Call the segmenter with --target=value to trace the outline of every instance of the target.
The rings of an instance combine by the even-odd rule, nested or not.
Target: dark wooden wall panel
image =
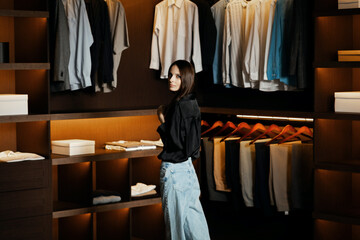
[[[130,199],[129,164],[128,159],[116,159],[118,160],[106,161],[99,161],[92,164],[96,164],[96,183],[95,190],[99,189],[115,191],[119,192],[121,196],[121,201],[125,201]]]
[[[48,62],[47,48],[48,44],[47,31],[47,18],[15,18],[14,22],[15,30],[15,61],[19,63],[44,63]]]
[[[26,0],[13,0],[15,9],[20,10],[29,10],[42,11],[46,11],[47,8],[48,0],[30,0],[32,1]]]
[[[31,240],[47,240],[51,239],[51,223],[52,215],[48,215],[40,216],[41,217],[24,218],[6,221],[0,221],[0,239],[13,240],[18,240],[22,239]]]
[[[12,0],[0,0],[0,9],[13,9],[14,3],[14,1]]]
[[[82,240],[89,240],[93,239],[92,236],[92,218],[91,214],[82,214],[84,215],[79,215],[71,217],[62,218],[58,220],[59,235],[58,238],[60,240],[67,240],[71,239]]]
[[[315,62],[322,61],[326,62],[333,61],[337,61],[337,50],[351,50],[353,47],[353,16],[342,16],[340,17],[321,17],[316,19],[315,26],[316,37],[315,40],[315,47],[316,51],[315,58]],[[328,40],[331,39],[331,41]]]
[[[58,167],[58,195],[59,201],[73,202],[76,203],[89,204],[91,203],[92,181],[92,171],[90,161],[85,163],[81,163],[69,165],[63,165]]]
[[[17,130],[16,134],[17,138],[17,151],[25,152],[29,152],[36,153],[45,157],[48,157],[50,152],[49,146],[49,122],[42,121],[40,122],[29,122],[17,123]]]
[[[29,189],[50,187],[50,173],[51,165],[50,160],[39,160],[35,161],[26,161],[15,163],[5,163],[1,164],[0,171],[0,177],[1,175],[0,184],[0,192],[13,191]]]
[[[44,215],[52,213],[52,203],[51,192],[49,188],[41,188],[43,189],[26,190],[20,191],[6,192],[0,193],[0,220],[6,220],[10,219],[21,218]]]
[[[346,224],[342,223],[328,221],[322,220],[316,220],[315,224],[315,228],[314,239],[338,240],[349,239],[353,239],[351,234],[352,228],[350,224]]]
[[[16,71],[16,93],[21,94],[28,94],[28,110],[29,114],[44,114],[48,113],[48,70],[23,70],[21,71]]]
[[[96,213],[97,221],[96,219],[97,225],[97,240],[109,240],[126,239],[130,239],[130,234],[129,213],[129,209],[128,208],[124,209],[119,210]]]
[[[133,228],[132,235],[131,237],[135,239],[159,240],[165,239],[164,219],[162,211],[161,204],[156,204],[156,205],[134,208],[131,209],[132,224]],[[151,216],[151,218],[148,217]]]
[[[314,97],[315,99],[315,108],[314,106],[316,112],[330,112],[334,111],[334,92],[348,91],[352,89],[353,81],[353,76],[352,72],[347,68],[332,68],[334,69],[317,68],[315,71],[315,79],[316,77],[315,85],[316,93]]]
[[[0,133],[1,137],[0,144],[0,151],[11,150],[15,150],[17,149],[16,144],[16,123],[1,123],[0,126]]]

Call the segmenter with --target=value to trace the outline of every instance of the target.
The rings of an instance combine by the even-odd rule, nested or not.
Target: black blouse
[[[163,151],[159,154],[158,158],[164,161],[177,163],[186,161],[190,156],[193,160],[199,158],[200,154],[201,130],[201,116],[198,104],[193,94],[188,94],[170,107],[165,117],[165,122],[159,126],[157,130],[164,144]]]

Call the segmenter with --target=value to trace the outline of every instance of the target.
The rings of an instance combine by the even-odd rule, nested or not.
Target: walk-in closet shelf
[[[53,239],[66,239],[65,236],[76,236],[82,239],[102,239],[100,235],[115,231],[118,227],[125,230],[106,239],[114,239],[122,235],[124,239],[130,239],[136,231],[137,225],[144,221],[150,221],[157,226],[148,232],[139,232],[138,235],[143,239],[162,239],[163,227],[162,211],[160,205],[161,201],[158,194],[139,198],[131,197],[131,186],[139,182],[156,185],[156,189],[159,194],[159,169],[161,161],[156,158],[162,148],[142,151],[124,152],[104,150],[105,141],[128,140],[156,140],[158,136],[156,129],[158,120],[153,110],[136,110],[132,111],[121,111],[93,113],[50,114],[51,118],[50,124],[51,140],[68,139],[73,138],[95,140],[95,154],[90,154],[74,156],[51,155],[52,163],[52,180],[54,205],[53,216]],[[101,205],[92,205],[92,192],[99,189],[111,190],[120,193],[121,202]],[[144,219],[143,211],[155,211],[156,218]],[[82,230],[77,228],[77,221],[81,221],[85,225]],[[103,222],[118,222],[119,226],[112,224],[108,225]],[[91,237],[87,238],[89,233]]]
[[[314,239],[359,239],[360,214],[359,210],[360,194],[359,188],[360,180],[360,140],[359,136],[360,130],[360,115],[349,113],[334,113],[334,93],[344,91],[360,91],[359,75],[360,71],[360,62],[337,62],[337,50],[360,50],[360,9],[353,9],[337,10],[337,0],[316,0],[314,14],[315,30],[314,63],[315,73],[314,108],[315,123],[314,127],[315,133],[315,150],[314,155],[315,159],[314,206],[313,218],[315,218],[314,233]]]

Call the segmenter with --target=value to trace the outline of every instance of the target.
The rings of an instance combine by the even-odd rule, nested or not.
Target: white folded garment
[[[156,190],[154,189],[150,191],[145,193],[133,196],[131,197],[141,197],[146,196],[153,195],[157,194]]]
[[[121,197],[119,196],[112,195],[110,196],[102,196],[94,197],[93,200],[93,205],[102,204],[117,202],[121,201]]]
[[[145,143],[151,144],[161,147],[165,146],[164,145],[161,139],[160,139],[156,141],[148,140],[140,140],[140,142]]]
[[[147,185],[143,183],[137,183],[136,185],[132,186],[131,187],[131,196],[135,196],[145,193],[150,192],[150,191],[155,189],[157,187],[154,185]]]
[[[9,150],[5,150],[7,151],[0,152],[0,162],[18,162],[28,160],[41,160],[45,159],[45,158],[37,154],[32,153],[18,152],[14,152]]]

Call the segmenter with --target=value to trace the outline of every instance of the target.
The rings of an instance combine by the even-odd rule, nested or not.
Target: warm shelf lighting
[[[293,121],[308,122],[312,122],[315,120],[312,118],[306,118],[288,117],[283,117],[271,116],[267,116],[249,115],[237,115],[236,114],[237,118],[255,119],[264,120],[268,120],[285,121]]]

